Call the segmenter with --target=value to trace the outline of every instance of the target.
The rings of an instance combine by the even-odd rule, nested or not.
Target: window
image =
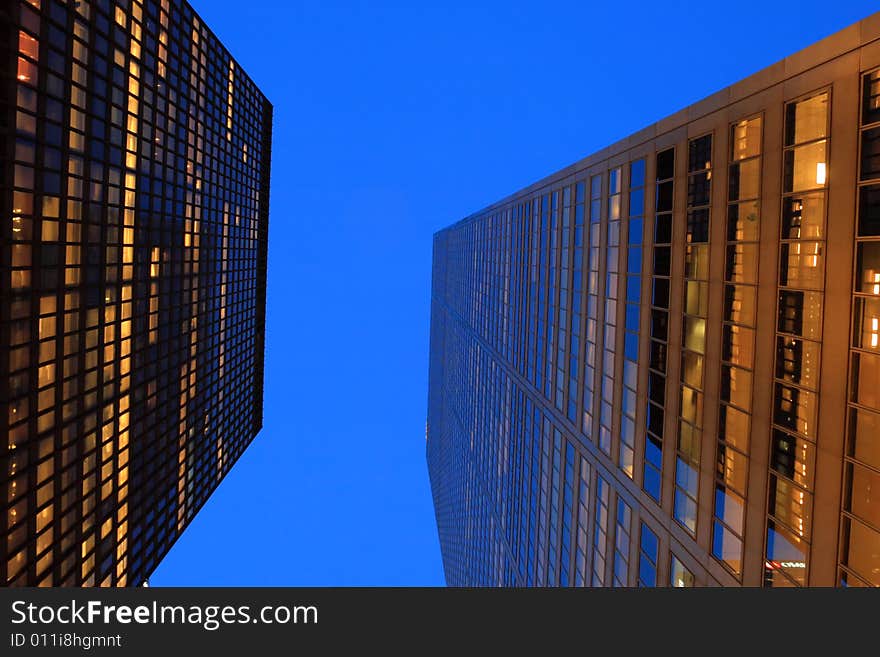
[[[657,536],[643,521],[640,526],[639,577],[639,587],[657,587],[657,565],[659,549],[659,545]]]
[[[628,587],[630,537],[632,513],[630,507],[622,499],[618,498],[617,505],[615,536],[615,547],[613,571],[614,587]]]
[[[682,563],[675,555],[672,554],[670,564],[670,585],[677,588],[686,587],[693,587],[696,583],[693,575]]]

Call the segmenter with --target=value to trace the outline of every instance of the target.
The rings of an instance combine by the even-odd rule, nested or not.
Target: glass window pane
[[[730,205],[728,209],[728,233],[727,237],[728,241],[758,241],[760,232],[759,207],[758,203],[754,201],[749,201]]]
[[[676,489],[674,499],[674,515],[675,519],[693,534],[696,528],[696,504],[693,499],[684,494],[680,489]]]
[[[771,450],[771,468],[799,484],[808,488],[812,487],[814,478],[815,466],[815,447],[808,441],[794,435],[774,428],[772,437]]]
[[[742,534],[743,529],[744,507],[744,499],[735,493],[727,489],[722,485],[716,483],[715,496],[715,515],[737,533]]]
[[[729,176],[729,200],[734,201],[758,198],[760,192],[761,159],[757,158],[731,165]]]
[[[722,404],[720,408],[719,431],[719,439],[740,450],[744,451],[748,450],[749,441],[750,419],[749,415],[735,408]]]
[[[722,400],[744,409],[748,410],[751,406],[752,384],[752,373],[747,370],[726,365],[722,365],[721,392],[721,396]]]
[[[661,214],[656,217],[655,222],[655,244],[667,244],[671,243],[672,235],[672,214]]]
[[[821,138],[826,136],[828,111],[828,93],[824,92],[813,97],[789,104],[786,109],[786,138],[785,145],[789,146]]]
[[[709,286],[707,282],[691,281],[686,281],[685,286],[685,314],[705,316],[708,314],[708,306]]]
[[[861,187],[860,192],[859,225],[858,234],[861,236],[876,236],[880,235],[880,186],[876,185]]]
[[[737,122],[731,128],[731,160],[735,161],[760,155],[761,151],[761,137],[762,117],[754,117],[756,118]]]
[[[781,244],[780,265],[780,285],[802,289],[822,290],[824,286],[824,243],[799,241]]]
[[[807,544],[799,537],[794,535],[787,529],[769,520],[768,524],[767,547],[767,558],[769,563],[765,566],[770,570],[778,570],[786,573],[796,582],[802,585],[806,584],[806,554]],[[767,574],[772,578],[772,572]]]
[[[737,325],[725,324],[722,329],[722,359],[736,365],[751,369],[754,362],[754,330]]]
[[[792,290],[781,290],[779,294],[778,323],[778,330],[782,333],[787,333],[815,340],[821,339],[822,306],[822,294],[817,292],[807,292]]]
[[[725,269],[725,280],[734,283],[748,283],[753,284],[757,282],[758,264],[759,253],[757,244],[732,244],[727,246],[727,253]]]
[[[674,169],[675,149],[671,148],[657,154],[656,164],[657,166],[657,180],[668,180],[674,176]]]
[[[735,573],[740,574],[742,567],[742,550],[743,548],[741,539],[719,522],[715,521],[713,528],[713,535],[712,550],[713,556],[727,564]]]
[[[876,242],[862,242],[857,245],[856,291],[866,294],[880,296],[880,241]]]
[[[780,379],[794,383],[812,390],[817,390],[820,364],[820,347],[818,343],[787,336],[777,336],[776,376]]]
[[[705,352],[705,346],[706,336],[705,334],[706,320],[699,317],[684,316],[683,337],[682,343],[684,348],[702,354]]]
[[[847,467],[850,486],[850,497],[848,510],[860,518],[875,526],[880,527],[880,480],[880,474],[858,464],[849,463]]]
[[[645,159],[640,159],[630,163],[630,187],[642,187],[645,183]]]
[[[862,119],[863,125],[872,123],[880,120],[880,70],[864,75],[863,92]]]
[[[653,281],[653,291],[652,304],[660,308],[668,308],[669,304],[670,284],[669,279],[663,278],[655,278]]]
[[[717,460],[716,464],[719,476],[726,486],[742,494],[745,494],[748,468],[748,458],[741,453],[727,446],[723,443],[718,444]]]
[[[811,523],[812,494],[807,491],[783,478],[771,473],[769,491],[769,508],[775,518],[793,530],[795,536],[802,538],[810,536]]]
[[[685,278],[693,280],[709,280],[708,261],[709,263],[709,249],[707,244],[688,244],[686,249],[685,268]]]
[[[780,426],[799,433],[814,440],[816,439],[816,426],[817,398],[815,393],[776,382],[774,400],[774,422]]]
[[[712,134],[690,140],[688,147],[688,172],[693,172],[711,168],[712,142]]]
[[[849,440],[849,455],[873,467],[880,469],[880,414],[875,413],[860,409],[851,408],[850,413]]]
[[[755,308],[755,298],[756,292],[755,288],[749,286],[735,285],[725,285],[724,318],[726,321],[730,321],[751,326],[754,326]]]
[[[806,196],[794,196],[783,199],[783,211],[781,235],[782,239],[824,239],[825,211],[825,199],[824,194],[814,194]]]
[[[674,554],[671,558],[670,571],[670,585],[673,587],[693,587],[696,583],[693,575]]]
[[[880,533],[868,527],[859,521],[845,518],[844,523],[845,551],[845,564],[868,581],[874,586],[880,586]]]
[[[880,128],[874,128],[862,131],[861,167],[860,170],[862,180],[868,180],[880,177]]]
[[[853,336],[853,346],[867,350],[880,351],[880,298],[866,298],[856,297],[854,301]]]
[[[654,274],[661,276],[669,276],[670,272],[670,247],[655,247],[654,252]]]
[[[828,175],[826,151],[827,142],[823,140],[785,151],[783,192],[797,192],[825,187]]]
[[[852,401],[872,409],[880,410],[880,372],[880,355],[855,352],[852,356]]]
[[[703,357],[691,352],[682,352],[682,373],[681,375],[682,381],[691,386],[698,387],[702,387],[703,375]]]

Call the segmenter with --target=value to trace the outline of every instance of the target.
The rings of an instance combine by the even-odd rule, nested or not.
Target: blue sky
[[[872,13],[878,6],[868,0],[740,2],[734,8],[722,2],[414,2],[311,0],[190,0],[199,13],[274,104],[264,429],[151,577],[153,586],[213,585],[443,585],[443,576],[424,453],[432,232]]]

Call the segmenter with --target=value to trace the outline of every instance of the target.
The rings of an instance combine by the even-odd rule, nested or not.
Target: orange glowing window
[[[35,85],[37,82],[37,66],[33,63],[19,56],[18,61],[17,78],[20,82],[24,82]]]
[[[22,54],[35,60],[39,60],[39,42],[33,37],[24,32],[20,32],[19,37],[19,52]]]

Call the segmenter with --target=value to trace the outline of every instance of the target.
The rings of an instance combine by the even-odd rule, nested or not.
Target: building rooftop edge
[[[519,199],[533,194],[562,179],[684,126],[701,118],[776,85],[784,82],[822,64],[857,50],[880,39],[880,11],[878,11],[722,89],[673,113],[518,190],[436,231],[435,236]]]

